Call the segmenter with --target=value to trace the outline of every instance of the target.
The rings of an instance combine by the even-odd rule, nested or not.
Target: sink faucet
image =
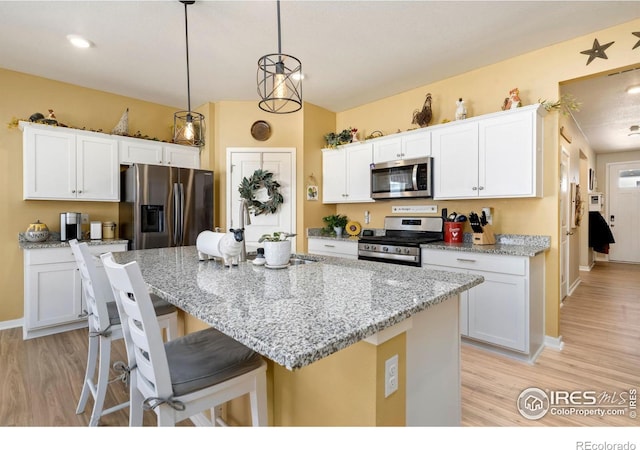
[[[245,230],[245,226],[251,224],[251,221],[246,199],[240,199],[239,222],[239,227],[243,230]],[[239,259],[240,262],[244,262],[247,260],[246,255],[247,254],[246,247],[246,232],[243,237],[241,251]]]

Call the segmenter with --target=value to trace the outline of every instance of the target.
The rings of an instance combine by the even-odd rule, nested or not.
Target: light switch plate
[[[89,214],[83,213],[81,215],[81,224],[89,224]]]

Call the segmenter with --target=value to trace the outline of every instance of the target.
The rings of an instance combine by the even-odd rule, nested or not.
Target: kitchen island
[[[281,269],[270,269],[247,262],[228,269],[218,260],[199,262],[195,246],[116,253],[114,257],[120,263],[136,260],[151,291],[180,308],[190,315],[232,337],[270,360],[270,423],[277,425],[458,425],[460,418],[460,342],[458,320],[458,294],[484,281],[480,276],[321,256],[296,255],[308,261]],[[394,367],[387,367],[396,355],[398,359]]]

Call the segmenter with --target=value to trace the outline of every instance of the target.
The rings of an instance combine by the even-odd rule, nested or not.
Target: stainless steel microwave
[[[376,164],[371,164],[371,198],[376,199],[411,198],[427,198],[432,197],[432,157],[421,158],[408,160],[400,160]]]

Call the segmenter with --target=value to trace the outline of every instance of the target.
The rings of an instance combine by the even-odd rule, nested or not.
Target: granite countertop
[[[480,253],[503,255],[533,257],[540,253],[547,251],[550,247],[551,238],[549,236],[527,235],[516,235],[496,234],[496,244],[488,245],[478,245],[472,243],[472,233],[465,233],[463,243],[451,244],[442,241],[420,245],[422,248]]]
[[[245,262],[234,268],[227,268],[218,260],[199,262],[196,247],[185,247],[143,250],[114,253],[114,257],[120,264],[136,260],[151,291],[199,319],[230,336],[262,355],[291,370],[303,367],[404,320],[416,313],[485,281],[481,276],[440,271],[422,268],[313,255],[295,255],[315,262],[278,269],[271,269]]]
[[[504,255],[533,257],[540,253],[547,251],[551,245],[551,240],[550,236],[538,235],[527,235],[495,234],[496,244],[490,245],[482,245],[472,244],[473,233],[464,233],[463,242],[454,244],[441,241],[421,245],[422,248],[431,249],[485,253]],[[306,237],[330,240],[347,241],[359,240],[359,236],[352,237],[347,235],[340,238],[333,236],[322,234],[321,229],[309,229]],[[376,229],[374,230],[375,236],[384,235],[384,230]]]
[[[47,240],[40,242],[33,242],[26,240],[23,233],[19,233],[18,238],[18,243],[21,249],[26,250],[37,249],[70,247],[67,241],[60,241],[60,234],[58,233],[52,232]],[[98,240],[82,240],[78,242],[86,242],[89,246],[98,245],[123,244],[128,244],[129,240],[117,239],[102,239]]]

